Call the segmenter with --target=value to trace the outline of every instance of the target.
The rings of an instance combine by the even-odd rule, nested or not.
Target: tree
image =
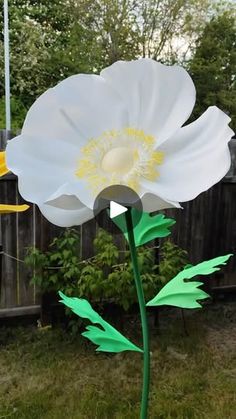
[[[189,68],[197,89],[197,101],[193,117],[198,117],[209,105],[216,105],[231,116],[232,120],[232,128],[236,130],[236,14],[225,10],[223,14],[213,17],[210,22],[206,25],[202,35],[198,38],[196,51],[192,59],[189,64]]]
[[[118,60],[128,60],[140,57],[150,57],[168,63],[181,61],[183,64],[190,46],[194,44],[197,37],[204,27],[209,16],[209,5],[215,0],[53,0],[11,0],[9,4],[11,92],[13,108],[13,125],[20,128],[26,112],[37,97],[47,89],[70,75],[78,73],[99,73],[101,69]],[[3,109],[4,99],[3,25],[3,15],[0,21],[0,108]],[[1,113],[0,122],[0,128],[4,127]],[[0,0],[2,6],[4,0]]]
[[[190,47],[194,42],[197,36],[204,26],[207,20],[209,11],[211,4],[211,0],[144,0],[138,4],[139,26],[142,35],[141,38],[142,56],[160,60],[171,63],[178,61],[183,61]]]

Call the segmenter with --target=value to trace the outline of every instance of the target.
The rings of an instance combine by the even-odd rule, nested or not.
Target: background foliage
[[[32,281],[44,291],[62,291],[68,296],[82,297],[95,302],[114,302],[127,311],[137,300],[135,285],[133,279],[133,274],[129,251],[125,246],[122,251],[115,243],[112,236],[103,230],[99,230],[94,240],[95,256],[83,261],[79,255],[79,235],[75,229],[66,229],[59,237],[54,239],[50,245],[48,251],[44,253],[37,249],[29,248],[25,260],[26,264],[32,268]],[[145,296],[147,300],[153,297],[162,286],[176,275],[188,262],[187,253],[169,241],[165,241],[161,247],[159,260],[156,260],[155,252],[156,248],[144,247],[138,247],[138,259]]]
[[[218,106],[232,117],[232,126],[236,129],[236,20],[235,15],[229,12],[224,12],[223,14],[213,17],[206,25],[203,32],[196,42],[197,47],[189,66],[191,74],[195,82],[197,93],[197,101],[193,116],[199,115],[209,106],[213,104]]]
[[[189,69],[197,86],[198,98],[195,116],[212,103],[220,106],[233,117],[233,124],[235,128],[235,38],[236,6],[234,1],[196,0],[145,0],[141,1],[131,0],[50,0],[10,0],[9,5],[11,69],[12,115],[14,131],[21,128],[26,112],[35,99],[48,88],[64,78],[79,72],[97,73],[104,67],[120,59],[132,59],[140,57],[151,57],[166,63],[180,63]],[[0,129],[5,127],[4,104],[3,20],[3,11],[0,20]],[[1,10],[3,10],[3,0],[0,0]]]

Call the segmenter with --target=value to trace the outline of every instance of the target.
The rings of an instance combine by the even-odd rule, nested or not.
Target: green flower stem
[[[146,305],[143,290],[139,269],[138,264],[137,254],[134,237],[133,228],[133,224],[132,219],[131,210],[130,207],[125,214],[127,227],[128,237],[134,274],[135,282],[139,305],[142,326],[143,346],[144,355],[143,360],[143,382],[142,397],[140,419],[147,419],[148,411],[149,388],[150,378],[150,360],[149,337],[147,320]]]

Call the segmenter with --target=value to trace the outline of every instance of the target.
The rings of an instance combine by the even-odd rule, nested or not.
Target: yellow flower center
[[[101,167],[105,172],[112,173],[117,173],[124,174],[130,171],[133,166],[134,162],[134,154],[132,150],[127,147],[115,147],[107,152],[104,156],[101,163]]]
[[[87,180],[89,188],[96,194],[106,187],[117,184],[122,184],[127,186],[138,192],[140,187],[140,181],[142,177],[149,180],[156,180],[160,174],[157,168],[163,161],[163,152],[155,150],[155,137],[144,133],[144,131],[129,127],[118,131],[114,130],[105,132],[97,138],[89,140],[86,146],[81,149],[81,156],[78,162],[77,168],[75,175],[80,178]]]

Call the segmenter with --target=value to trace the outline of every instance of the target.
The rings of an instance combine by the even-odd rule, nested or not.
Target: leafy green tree
[[[31,12],[33,8],[33,2],[16,0],[12,0],[9,4],[9,27],[10,49],[10,71],[11,93],[12,122],[13,128],[21,128],[26,112],[36,97],[40,95],[45,89],[45,64],[48,57],[48,49],[49,29],[47,32],[38,21],[34,19]],[[3,28],[3,15],[0,21],[0,98],[2,109],[4,90],[4,55],[3,51],[4,47]],[[3,119],[3,115],[1,112],[0,124],[0,128],[3,128],[5,124]],[[1,1],[1,10],[3,10],[3,1]]]
[[[141,34],[141,52],[143,57],[149,57],[171,63],[178,61],[183,61],[189,50],[190,45],[194,44],[196,38],[206,23],[212,1],[210,0],[145,0],[138,2],[139,26]]]
[[[37,97],[47,89],[70,75],[77,73],[99,73],[101,69],[120,59],[127,60],[134,59],[142,56],[154,58],[169,63],[180,61],[184,62],[189,50],[204,27],[209,16],[210,6],[215,0],[145,0],[141,1],[130,0],[12,0],[9,4],[11,82],[12,108],[13,106],[12,120],[14,128],[21,128],[26,112]],[[0,18],[0,109],[4,103],[3,14]],[[0,129],[4,127],[3,111],[0,120]],[[3,9],[3,0],[0,0],[1,11]]]
[[[19,127],[21,127],[27,111],[27,109],[24,105],[21,100],[14,96],[11,96],[11,108],[12,130],[14,133],[18,133],[19,129]],[[5,127],[5,98],[4,96],[0,98],[0,129]]]
[[[236,78],[235,74],[236,66],[236,14],[225,11],[223,14],[213,17],[206,26],[200,38],[198,39],[196,51],[190,63],[189,68],[197,89],[197,101],[193,117],[197,117],[211,105],[216,105],[231,116],[232,120],[231,126],[236,130]]]
[[[15,110],[18,103],[19,116],[12,114],[13,128],[21,128],[26,112],[35,99],[48,88],[54,85],[64,78],[76,73],[84,72],[85,73],[98,72],[105,66],[110,64],[118,59],[130,59],[138,56],[138,40],[133,28],[133,21],[130,15],[130,6],[131,0],[119,1],[105,0],[94,2],[87,0],[71,1],[54,0],[49,2],[44,0],[12,0],[9,4],[10,44],[10,63],[12,105]],[[4,73],[3,34],[3,14],[0,23],[0,104],[2,110],[4,103]],[[0,119],[0,128],[4,127],[4,116],[2,111]],[[3,10],[3,0],[0,0],[1,10]]]

